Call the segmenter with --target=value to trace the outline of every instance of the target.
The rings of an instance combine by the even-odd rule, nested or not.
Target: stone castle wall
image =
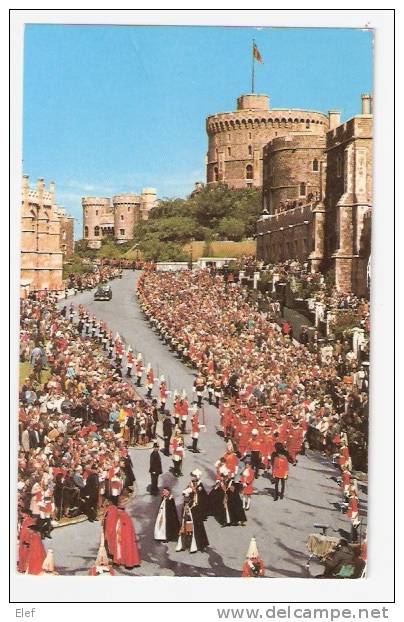
[[[314,216],[311,204],[306,204],[284,212],[266,216],[261,218],[258,222],[257,227],[257,256],[262,259],[267,263],[274,263],[281,262],[289,258],[293,257],[303,262],[307,261],[313,249],[313,236]]]
[[[263,149],[263,204],[270,214],[275,214],[294,202],[303,204],[317,196],[320,191],[320,178],[321,164],[325,158],[325,136],[313,134],[296,134],[274,138]]]

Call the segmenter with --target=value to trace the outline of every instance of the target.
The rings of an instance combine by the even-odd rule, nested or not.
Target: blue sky
[[[372,91],[372,32],[350,29],[165,27],[29,25],[25,29],[24,65],[23,169],[33,184],[38,177],[56,181],[58,202],[77,218],[77,234],[81,226],[81,195],[111,196],[117,193],[140,190],[145,186],[156,186],[159,197],[186,196],[192,189],[195,181],[205,179],[204,162],[207,146],[204,118],[211,113],[234,110],[236,97],[251,90],[251,42],[254,37],[265,64],[256,66],[256,92],[269,94],[272,108],[305,108],[326,112],[330,109],[341,109],[342,121],[360,112],[360,93]]]

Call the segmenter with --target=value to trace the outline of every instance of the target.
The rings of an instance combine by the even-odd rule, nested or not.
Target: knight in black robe
[[[199,469],[195,469],[195,470],[191,472],[191,481],[189,487],[193,490],[195,501],[195,505],[197,505],[200,514],[202,518],[202,520],[206,520],[209,513],[208,510],[208,494],[204,486],[201,481],[200,477],[201,473]]]
[[[184,501],[181,517],[179,533],[176,550],[177,552],[189,549],[190,554],[199,551],[203,551],[209,545],[209,541],[206,532],[203,520],[199,511],[192,488],[188,488],[183,491]]]
[[[97,515],[97,511],[99,491],[99,481],[97,473],[94,471],[92,471],[87,478],[86,483],[84,487],[81,491],[82,507],[83,512],[86,514],[90,522],[96,521]]]
[[[208,498],[209,504],[209,513],[212,514],[222,527],[233,525],[244,525],[247,519],[243,506],[240,494],[242,487],[240,483],[235,482],[233,478],[223,474],[220,481],[216,482],[216,484],[209,494]]]
[[[125,476],[124,484],[124,488],[131,490],[136,480],[133,469],[133,463],[131,458],[128,453],[122,460],[123,464],[123,468]]]
[[[169,488],[164,488],[161,501],[155,522],[154,533],[154,539],[160,541],[166,542],[171,541],[177,541],[178,539],[180,524],[174,499]]]

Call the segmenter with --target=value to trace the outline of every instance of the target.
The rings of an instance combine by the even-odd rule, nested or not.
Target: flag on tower
[[[263,60],[261,55],[254,41],[253,46],[253,55],[256,60],[260,63],[263,64]]]

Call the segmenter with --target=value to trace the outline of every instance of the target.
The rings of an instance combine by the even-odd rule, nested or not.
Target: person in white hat
[[[132,370],[133,366],[134,358],[133,352],[131,347],[129,346],[126,354],[127,362],[127,371],[126,375],[127,377],[131,377]]]
[[[263,562],[259,555],[256,541],[255,537],[252,537],[249,545],[245,561],[243,565],[241,577],[246,578],[259,578],[265,576],[265,570]]]
[[[136,365],[135,363],[136,371],[136,378],[137,378],[136,382],[136,386],[139,387],[141,386],[142,377],[144,369],[143,363],[142,354],[139,352],[136,359]]]

